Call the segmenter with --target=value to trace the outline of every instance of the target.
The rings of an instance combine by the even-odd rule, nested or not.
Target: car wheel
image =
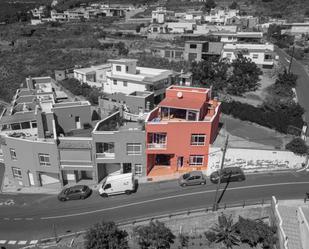
[[[60,201],[64,202],[65,201],[68,199],[64,198],[60,198]]]
[[[132,192],[130,190],[126,190],[125,193],[125,194],[130,195]]]
[[[186,187],[188,185],[184,183],[180,185],[183,187]]]
[[[100,195],[102,196],[100,197],[107,198],[108,196],[108,194],[104,193]]]
[[[200,185],[205,185],[206,184],[205,180],[204,182],[201,182]]]

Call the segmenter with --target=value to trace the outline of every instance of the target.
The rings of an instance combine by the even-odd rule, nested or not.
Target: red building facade
[[[171,86],[166,91],[166,97],[160,103],[157,108],[150,113],[146,120],[146,140],[147,146],[146,150],[147,162],[147,176],[159,176],[179,172],[185,172],[195,170],[207,170],[209,146],[214,141],[218,131],[219,120],[221,111],[219,102],[215,99],[210,99],[211,94],[210,89],[188,87],[176,86]]]

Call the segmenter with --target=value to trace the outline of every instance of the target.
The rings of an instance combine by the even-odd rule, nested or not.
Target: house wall
[[[54,177],[58,177],[59,182],[59,168],[57,147],[55,142],[49,142],[33,141],[17,138],[5,137],[5,143],[1,147],[3,151],[3,156],[7,173],[10,179],[12,179],[17,185],[24,186],[30,186],[28,172],[32,173],[33,175],[35,186],[40,186],[41,182],[39,174],[41,173],[48,174],[52,175]],[[40,165],[39,160],[39,153],[49,154],[50,158],[50,166],[44,166]],[[20,169],[22,173],[22,179],[18,179],[13,177],[12,166]],[[17,159],[15,160],[12,159],[10,153],[10,148],[15,149]]]
[[[141,108],[145,111],[147,106],[147,102],[149,102],[149,109],[148,111],[153,109],[154,105],[154,95],[152,94],[146,97],[142,97],[132,96],[130,95],[126,96],[126,104],[129,108],[131,113],[139,113]]]
[[[100,176],[102,169],[97,164],[115,164],[132,163],[132,172],[134,169],[134,164],[141,164],[143,168],[142,176],[146,176],[146,168],[145,145],[145,131],[116,131],[114,132],[94,132],[93,135],[92,148],[93,146],[93,158],[95,158],[96,172],[97,170],[98,180],[101,180]],[[114,150],[115,152],[115,158],[100,158],[96,157],[96,142],[114,142],[115,146]],[[127,155],[127,143],[141,143],[142,147],[141,155]]]
[[[175,171],[180,171],[203,170],[207,169],[208,161],[208,152],[211,135],[211,122],[191,122],[187,121],[183,122],[172,121],[166,122],[161,121],[160,123],[146,123],[146,131],[147,135],[146,140],[148,139],[148,133],[166,133],[167,137],[166,141],[167,141],[166,149],[147,149],[147,155],[156,154],[172,154],[176,155],[171,159],[171,168]],[[205,145],[201,146],[191,146],[191,134],[205,134],[206,138]],[[189,159],[190,155],[204,155],[204,160],[203,165],[199,166],[189,166]],[[181,157],[180,156],[184,157],[184,163],[182,168],[177,168],[177,157]],[[148,161],[148,165],[152,162]]]
[[[190,59],[190,54],[196,54],[196,59],[194,60],[198,62],[202,60],[202,48],[203,44],[200,43],[185,43],[184,57],[185,58],[183,59],[187,61],[192,59]],[[196,48],[190,48],[190,45],[192,44],[196,44]]]
[[[56,119],[59,125],[63,130],[65,132],[76,129],[75,117],[80,117],[81,128],[83,128],[83,124],[87,123],[91,123],[91,108],[90,104],[88,105],[79,105],[63,107],[54,107],[53,110]]]
[[[142,83],[138,83],[128,80],[127,82],[127,86],[124,86],[123,81],[124,80],[118,80],[115,77],[115,81],[116,79],[117,81],[117,85],[114,84],[114,78],[112,77],[108,77],[107,80],[107,82],[103,83],[103,91],[107,93],[113,93],[120,92],[125,94],[129,94],[135,91],[146,91],[146,85],[141,82]]]

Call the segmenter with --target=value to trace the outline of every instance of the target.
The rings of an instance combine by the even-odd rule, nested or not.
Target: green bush
[[[287,133],[290,126],[294,126],[301,129],[303,124],[302,116],[304,112],[303,108],[298,104],[293,103],[289,104],[280,104],[275,107],[270,107],[265,105],[260,107],[254,107],[254,106],[236,101],[229,102],[222,102],[222,112],[226,114],[242,120],[253,122],[258,124],[264,126],[271,128],[283,133]]]
[[[211,243],[215,242],[216,240],[216,233],[212,231],[207,231],[204,233],[207,240]]]
[[[289,150],[298,155],[304,155],[308,153],[308,147],[304,141],[300,138],[296,138],[287,144],[285,148],[288,150]]]

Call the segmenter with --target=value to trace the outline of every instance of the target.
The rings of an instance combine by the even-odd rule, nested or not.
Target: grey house
[[[146,176],[145,165],[146,165],[145,148],[145,133],[143,123],[135,122],[127,122],[122,119],[119,111],[118,111],[98,123],[92,132],[93,152],[93,157],[95,161],[97,180],[101,181],[106,175],[114,173],[124,173],[133,172],[138,177]]]

